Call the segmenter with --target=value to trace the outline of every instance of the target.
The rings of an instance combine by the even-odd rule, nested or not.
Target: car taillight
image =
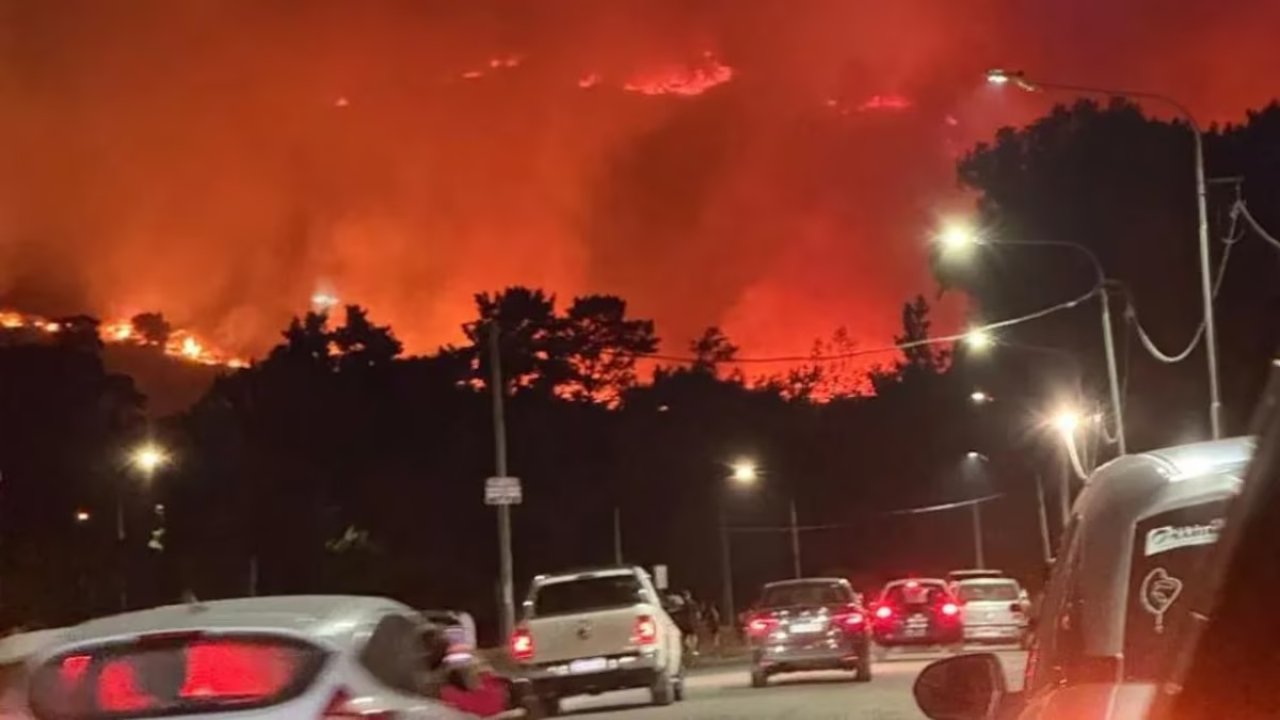
[[[746,627],[749,635],[754,638],[761,638],[769,635],[778,627],[778,620],[771,615],[762,615],[751,618],[748,622]]]
[[[358,718],[362,720],[397,720],[398,716],[394,711],[388,711],[364,710],[357,706],[356,701],[345,689],[339,689],[335,693],[318,720],[353,720]]]
[[[513,633],[510,642],[510,650],[512,658],[521,662],[526,662],[533,659],[535,655],[535,646],[533,636],[527,627],[519,627]]]
[[[954,602],[947,602],[942,605],[940,609],[941,612],[944,616],[953,617],[959,614],[959,608]]]
[[[1024,612],[1024,606],[1019,602],[1015,602],[1010,605],[1010,610],[1014,613],[1019,613],[1019,614]]]
[[[892,608],[886,605],[881,605],[876,609],[875,614],[878,619],[883,620],[889,619],[894,615]]]
[[[858,630],[865,626],[866,617],[860,610],[848,609],[833,616],[834,623],[845,630]]]
[[[637,617],[634,625],[632,637],[632,643],[638,645],[649,645],[656,644],[658,640],[658,627],[654,617],[643,615]]]

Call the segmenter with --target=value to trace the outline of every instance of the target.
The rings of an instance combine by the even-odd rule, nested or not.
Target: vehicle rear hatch
[[[961,603],[962,618],[966,627],[989,625],[1018,625],[1024,622],[1021,600],[1020,590],[1016,582],[1009,580],[973,580],[960,583],[957,589],[958,598]]]
[[[266,633],[204,633],[196,630],[145,635],[76,646],[55,654],[32,671],[29,702],[38,720],[109,720],[266,710],[301,697],[315,681],[328,656],[324,649],[293,637]]]
[[[621,654],[634,651],[638,646],[635,637],[639,618],[650,617],[653,611],[644,601],[642,586],[634,575],[603,575],[589,574],[568,579],[552,581],[538,587],[532,599],[532,609],[526,625],[533,639],[534,655],[531,661],[541,664]]]

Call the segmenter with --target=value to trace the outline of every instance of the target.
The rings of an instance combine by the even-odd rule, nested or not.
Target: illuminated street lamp
[[[75,514],[74,518],[76,522],[82,524],[89,521],[91,519],[91,515],[88,511],[84,510],[78,510]]]
[[[140,472],[149,480],[157,470],[170,462],[170,458],[167,452],[161,447],[153,443],[148,442],[135,448],[130,452],[129,459],[130,465]]]
[[[978,328],[969,330],[964,337],[964,341],[971,350],[982,352],[991,348],[994,344],[994,339],[990,333],[984,329]]]
[[[1052,418],[1051,422],[1052,426],[1066,437],[1072,437],[1080,425],[1081,419],[1081,415],[1076,411],[1067,409],[1060,411]]]
[[[1198,242],[1200,273],[1200,286],[1210,397],[1210,419],[1213,439],[1221,438],[1221,403],[1218,372],[1216,325],[1213,309],[1213,290],[1207,210],[1207,189],[1204,158],[1203,131],[1195,117],[1184,104],[1168,96],[1148,91],[1113,89],[1029,80],[1024,72],[997,68],[987,71],[986,79],[989,84],[1000,86],[1012,83],[1023,90],[1032,92],[1045,90],[1065,92],[1080,95],[1101,95],[1109,97],[1124,97],[1157,101],[1173,108],[1187,123],[1193,135],[1197,209],[1198,215]]]
[[[987,393],[981,390],[975,390],[970,394],[970,398],[973,403],[980,405],[991,402],[993,398]]]
[[[1121,395],[1107,287],[1108,282],[1102,265],[1095,253],[1087,247],[1077,243],[1061,241],[1031,241],[1001,240],[993,242],[985,241],[978,232],[960,221],[953,220],[948,222],[939,235],[939,241],[947,249],[978,246],[1043,247],[1068,249],[1084,256],[1089,262],[1094,272],[1096,284],[1092,293],[1098,295],[1100,301],[1104,351],[1107,369],[1112,410],[1115,417],[1117,443],[1120,454],[1127,454],[1127,448]],[[980,350],[989,346],[991,342],[972,337],[976,331],[972,331],[968,339],[971,349]]]
[[[735,462],[731,467],[731,471],[730,479],[734,482],[740,485],[751,485],[757,482],[759,478],[759,470],[755,462],[747,459],[743,459]]]

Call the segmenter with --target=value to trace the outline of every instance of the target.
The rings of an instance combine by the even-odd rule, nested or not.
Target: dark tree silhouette
[[[690,343],[690,349],[695,358],[690,368],[695,372],[716,376],[719,365],[732,361],[737,355],[739,348],[731,342],[719,327],[707,327],[702,336]]]
[[[568,397],[607,403],[615,401],[637,382],[636,367],[637,357],[657,351],[658,343],[652,320],[627,319],[625,301],[615,296],[594,295],[575,298],[562,324],[565,348],[570,357],[573,375],[566,393]]]
[[[141,338],[145,344],[154,346],[163,347],[168,341],[172,331],[170,323],[164,318],[163,314],[154,312],[136,314],[130,322],[134,330]]]

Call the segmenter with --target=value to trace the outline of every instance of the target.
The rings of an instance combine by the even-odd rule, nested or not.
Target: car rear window
[[[1158,680],[1163,676],[1164,662],[1177,651],[1175,627],[1188,612],[1188,598],[1198,593],[1196,586],[1206,575],[1204,570],[1224,523],[1228,500],[1215,500],[1165,512],[1140,521],[1135,528],[1127,601],[1124,646],[1124,675],[1130,680]]]
[[[589,611],[631,606],[645,601],[642,585],[634,575],[618,575],[614,576],[588,577],[550,583],[538,587],[533,598],[533,611],[535,616],[542,616]]]
[[[897,606],[924,605],[936,605],[948,601],[950,597],[942,583],[921,583],[905,583],[893,585],[886,588],[882,602]]]
[[[852,592],[848,587],[839,583],[792,583],[764,588],[761,605],[767,608],[778,608],[798,606],[823,606],[853,603],[854,599]]]
[[[964,602],[1005,601],[1010,602],[1020,600],[1020,588],[1015,582],[963,582],[958,585],[957,594],[959,599]]]
[[[327,654],[315,646],[289,638],[255,635],[214,636],[199,634],[145,637],[133,642],[100,646],[59,655],[41,665],[32,675],[30,704],[39,720],[98,720],[158,717],[255,709],[277,705],[299,696],[315,680]]]

